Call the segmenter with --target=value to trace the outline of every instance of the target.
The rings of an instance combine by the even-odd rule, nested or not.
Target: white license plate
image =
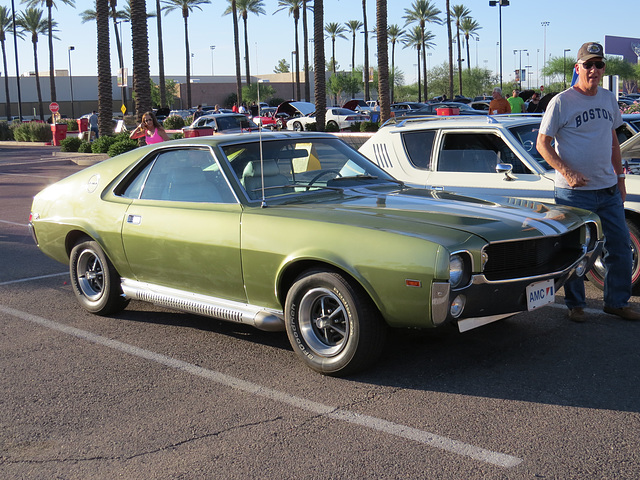
[[[531,311],[542,306],[555,302],[555,292],[553,279],[549,279],[549,280],[533,283],[527,286],[526,290],[528,311]]]

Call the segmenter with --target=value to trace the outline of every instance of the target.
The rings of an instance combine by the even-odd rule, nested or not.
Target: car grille
[[[567,268],[579,259],[583,254],[580,228],[562,235],[510,242],[498,243],[493,243],[484,248],[488,258],[484,271],[486,278],[491,281],[495,281],[536,276],[561,271]]]

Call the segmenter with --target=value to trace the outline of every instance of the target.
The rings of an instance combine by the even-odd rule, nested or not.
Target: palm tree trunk
[[[299,53],[300,51],[299,46],[298,23],[298,17],[294,16],[295,43],[295,62],[296,76],[295,74],[296,82],[296,100],[300,100],[301,95],[300,78],[300,66],[299,57],[300,57]]]
[[[5,89],[5,94],[6,102],[5,111],[8,122],[11,122],[11,104],[9,92],[9,80],[8,75],[9,74],[5,73],[4,77]],[[6,53],[6,48],[4,32],[1,33],[2,37],[0,43],[2,48],[2,52],[4,72],[9,72],[8,71]]]
[[[366,4],[366,0],[362,0],[363,16],[364,40],[364,69],[363,73],[364,89],[365,101],[370,100],[369,77],[369,67],[368,44],[368,29],[367,25]]]
[[[425,32],[425,26],[421,24],[422,42],[422,53],[423,51],[422,58],[423,75],[424,83],[424,101],[427,102],[429,98],[428,95],[427,69],[426,62],[427,55],[426,55]]]
[[[391,66],[390,79],[390,103],[394,103],[394,99],[395,69],[395,40],[392,44]]]
[[[467,59],[467,63],[469,73],[470,71],[470,52],[469,39],[469,35],[467,34],[465,34],[466,47]]]
[[[168,105],[166,95],[166,84],[164,66],[163,38],[162,33],[161,8],[160,0],[156,0],[156,10],[157,14],[156,19],[157,26],[158,46],[159,79],[160,103],[160,107],[167,107]]]
[[[113,114],[112,97],[112,83],[110,58],[109,17],[109,5],[107,1],[96,1],[97,48],[98,86],[98,132],[100,136],[104,135],[108,135],[112,133],[112,118]]]
[[[39,112],[40,120],[44,122],[44,110],[42,98],[41,87],[40,83],[38,66],[37,45],[37,40],[34,39],[32,42],[33,44],[34,61],[35,69],[35,75],[37,92],[39,107]]]
[[[318,131],[325,131],[326,109],[326,88],[325,63],[324,42],[316,40],[314,42],[314,92],[316,108],[316,123]],[[314,39],[324,39],[324,9],[323,0],[314,0]]]
[[[250,59],[249,50],[248,35],[247,16],[246,12],[242,14],[244,31],[245,55],[245,61],[246,77],[246,81],[247,85],[251,85],[250,72],[250,64],[249,57]]]
[[[352,77],[353,75],[353,74],[355,66],[355,62],[356,42],[356,31],[354,31],[352,35],[353,39],[352,46],[352,55],[351,72]]]
[[[117,52],[118,55],[119,67],[122,73],[125,84],[127,79],[124,76],[124,62],[123,57],[122,44],[118,29],[118,22],[116,16],[116,12],[117,0],[111,0],[111,15],[113,22],[114,31],[115,35]],[[123,105],[127,108],[126,87],[122,85],[121,90],[121,100]]]
[[[458,58],[458,66],[459,88],[459,95],[463,96],[462,95],[462,67],[461,48],[459,30],[458,21],[456,24],[456,36],[457,40]]]
[[[234,41],[235,56],[236,70],[236,85],[237,103],[238,107],[242,104],[242,90],[241,69],[239,42],[238,21],[236,0],[232,0],[231,4],[232,8],[233,21]]]
[[[421,78],[420,64],[421,54],[421,50],[419,45],[418,44],[416,51],[417,49],[417,67],[418,65],[417,72],[418,76],[417,80],[418,84],[418,102],[422,102]]]
[[[308,46],[309,42],[307,20],[307,0],[303,0],[303,12],[302,16],[303,26],[303,41],[304,45],[303,49],[304,55],[304,83],[305,101],[310,101],[310,90],[309,67],[309,57]]]
[[[448,39],[449,68],[449,98],[453,98],[453,57],[452,38],[451,23],[450,4],[450,0],[446,0],[446,16]]]
[[[131,19],[132,35],[133,63],[133,90],[135,93],[135,106],[137,121],[141,121],[143,114],[151,109],[151,92],[149,68],[149,55],[148,36],[146,10],[146,4],[145,0],[131,0],[131,11],[132,15]],[[141,138],[140,143],[145,142]]]
[[[377,42],[378,64],[378,95],[380,103],[381,123],[390,118],[389,72],[387,36],[387,0],[377,0],[376,27],[378,34]]]
[[[55,75],[53,47],[53,37],[52,18],[52,14],[53,0],[47,0],[48,14],[48,33],[49,55],[49,64],[50,90],[51,102],[56,102],[56,94]]]
[[[190,52],[188,36],[188,16],[183,14],[184,18],[184,29],[185,41],[186,63],[186,71],[187,93],[187,103],[186,107],[187,109],[191,108],[192,104],[191,89],[191,76],[190,72],[191,64]]]

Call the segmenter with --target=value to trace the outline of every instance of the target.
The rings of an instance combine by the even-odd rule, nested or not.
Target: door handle
[[[126,222],[135,225],[140,225],[142,217],[139,215],[134,215],[128,214],[127,217]]]

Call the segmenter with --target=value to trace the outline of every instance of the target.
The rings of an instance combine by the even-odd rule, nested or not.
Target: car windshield
[[[548,164],[537,150],[536,143],[539,131],[539,124],[530,124],[514,127],[509,129],[516,139],[522,144],[524,148],[545,170],[550,171],[554,169]]]
[[[240,129],[259,128],[253,122],[243,115],[239,115],[237,116],[221,116],[216,118],[217,125],[219,131],[222,131],[232,129]]]
[[[264,140],[261,147],[259,142],[246,143],[223,146],[222,150],[249,199],[256,200],[262,198],[262,183],[264,180],[264,196],[270,197],[295,193],[303,193],[318,189],[335,188],[339,189],[367,184],[398,183],[395,179],[338,139],[324,138],[292,138],[284,140]]]

